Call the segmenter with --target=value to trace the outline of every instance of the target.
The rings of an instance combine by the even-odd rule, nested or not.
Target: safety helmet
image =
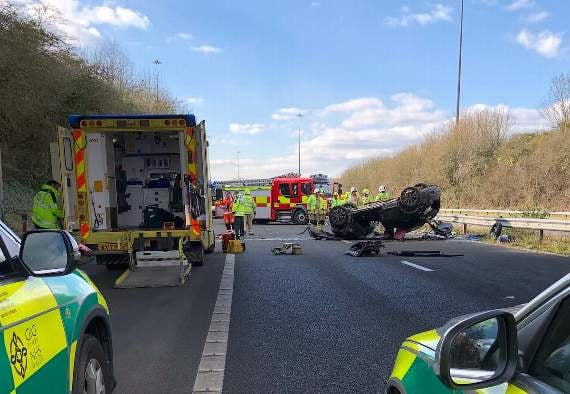
[[[379,190],[379,192],[385,192],[386,190],[386,186],[384,185],[380,185]]]
[[[350,191],[351,193],[356,192],[358,191],[357,187],[353,187],[355,186],[351,187]]]
[[[363,192],[363,194],[368,195],[369,194],[369,190],[368,189],[364,189]]]
[[[249,189],[245,189],[245,195],[250,195],[251,194],[251,190]]]

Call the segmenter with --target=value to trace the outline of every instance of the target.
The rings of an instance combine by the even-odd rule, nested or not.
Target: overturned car
[[[439,212],[441,191],[437,185],[428,185],[420,183],[406,188],[401,192],[400,197],[380,202],[373,202],[358,208],[350,204],[343,205],[332,208],[329,215],[329,219],[332,231],[337,237],[352,239],[358,239],[366,237],[374,231],[377,223],[382,224],[385,230],[384,237],[388,239],[392,238],[403,239],[406,233],[422,226],[427,223],[435,229],[437,227],[434,219]]]

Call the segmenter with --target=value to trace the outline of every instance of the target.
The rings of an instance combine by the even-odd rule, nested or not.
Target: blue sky
[[[297,169],[297,128],[303,129],[302,168],[304,174],[319,172],[337,175],[346,167],[367,157],[393,153],[412,143],[416,143],[452,116],[454,111],[457,58],[459,1],[412,1],[335,0],[247,1],[224,0],[210,1],[172,0],[152,1],[44,0],[72,22],[60,26],[78,46],[89,47],[106,40],[114,40],[126,51],[140,72],[153,72],[152,59],[160,59],[160,81],[186,108],[207,121],[214,179],[235,178],[237,150],[241,151],[241,177],[271,176]],[[557,0],[465,0],[464,66],[462,107],[467,110],[500,105],[510,110],[516,122],[513,132],[535,129],[546,126],[537,110],[545,98],[551,77],[570,70],[569,32],[570,2]]]

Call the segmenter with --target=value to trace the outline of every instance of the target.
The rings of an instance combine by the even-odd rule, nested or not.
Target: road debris
[[[349,250],[345,252],[345,255],[350,255],[354,257],[358,257],[369,256],[373,254],[379,254],[381,249],[385,247],[382,241],[376,240],[374,241],[363,241],[357,242],[352,245]]]
[[[300,245],[301,244],[293,243],[284,243],[281,248],[276,248],[272,249],[272,254],[275,255],[280,255],[284,254],[289,255],[302,255],[302,249]]]

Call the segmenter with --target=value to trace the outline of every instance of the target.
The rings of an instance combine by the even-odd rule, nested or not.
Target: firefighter
[[[309,222],[315,224],[315,222],[317,214],[317,210],[318,206],[317,207],[318,200],[317,196],[320,192],[319,188],[315,188],[313,194],[312,194],[308,197],[307,204],[308,211],[309,215]]]
[[[244,207],[241,201],[242,196],[238,195],[234,200],[232,206],[232,211],[234,215],[234,230],[236,235],[236,239],[240,239],[245,236],[244,225],[244,218],[245,214],[244,211]]]
[[[317,216],[316,218],[317,226],[324,224],[328,209],[328,201],[325,196],[319,188],[317,195]]]
[[[375,200],[376,201],[386,201],[390,199],[390,195],[386,190],[386,186],[384,185],[380,185],[379,189],[379,193],[376,195]]]
[[[359,206],[363,206],[371,202],[370,193],[368,189],[366,188],[364,189],[363,190],[363,196],[360,198],[359,202]]]
[[[254,199],[251,195],[251,189],[245,189],[245,192],[241,202],[243,205],[243,209],[245,216],[245,228],[246,232],[250,235],[254,235],[253,228],[253,219],[255,215],[256,211],[256,207]]]
[[[54,180],[50,180],[45,183],[47,184],[42,185],[33,200],[33,206],[31,214],[32,221],[36,229],[62,229],[62,220],[64,216],[61,204],[61,184]]]
[[[358,194],[358,190],[357,188],[353,186],[350,191],[350,195],[348,199],[348,203],[355,206],[359,206],[359,201],[360,199]]]
[[[336,207],[337,206],[342,205],[343,202],[339,196],[339,193],[334,191],[333,196],[331,203],[332,208]]]

